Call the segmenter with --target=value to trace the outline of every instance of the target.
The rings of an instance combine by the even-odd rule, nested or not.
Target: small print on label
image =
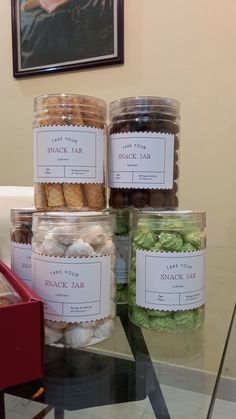
[[[204,298],[205,254],[205,250],[190,252],[157,252],[138,250],[136,252],[136,304],[146,308],[162,310],[186,310],[199,307],[204,304]]]
[[[46,127],[35,128],[33,133],[34,135],[34,182],[41,182],[72,183],[76,181],[80,183],[103,183],[103,130],[97,128],[77,126],[50,126]]]
[[[84,258],[60,258],[42,255],[33,253],[33,277],[34,289],[44,302],[44,311],[45,315],[48,320],[58,320],[68,322],[92,321],[108,317],[110,313],[110,287],[111,265],[111,256],[100,256]]]
[[[150,132],[128,133],[112,134],[109,139],[109,186],[112,188],[162,188],[171,189],[173,186],[173,172],[174,150],[174,138],[173,134]]]

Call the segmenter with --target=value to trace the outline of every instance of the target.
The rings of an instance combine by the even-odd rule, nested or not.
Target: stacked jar
[[[106,208],[105,173],[105,145],[106,123],[106,104],[102,99],[74,94],[50,94],[37,97],[34,101],[34,172],[35,194],[35,207],[39,210],[49,211],[62,210],[98,210]]]
[[[125,210],[115,210],[116,220],[116,229],[115,233],[116,249],[117,256],[116,273],[116,281],[117,285],[116,296],[116,303],[127,303],[128,291],[128,280],[127,282],[128,274],[128,269],[129,247],[129,236],[128,238],[129,231],[129,212]]]
[[[45,334],[46,344],[61,344],[67,347],[77,348],[97,343],[109,337],[112,331],[116,312],[115,295],[116,288],[114,271],[116,260],[113,239],[115,219],[114,215],[93,211],[89,212],[58,212],[36,213],[33,217],[33,233],[32,248],[33,270],[33,288],[42,299],[44,304]]]
[[[32,266],[33,287],[44,303],[45,331],[46,344],[57,344],[75,348],[96,343],[109,337],[112,332],[115,314],[115,296],[116,288],[114,276],[115,256],[115,247],[113,242],[114,226],[114,215],[105,212],[107,204],[106,193],[106,104],[102,99],[74,94],[51,94],[37,97],[34,102],[34,163],[35,207],[42,212],[33,216]]]
[[[32,274],[31,255],[32,225],[32,217],[35,210],[34,208],[11,208],[11,229],[10,233],[11,239],[11,268],[24,283],[30,287],[32,287]]]
[[[125,253],[120,246],[127,247],[128,236],[122,232],[122,236],[119,233],[119,225],[124,226],[127,222],[127,211],[131,208],[141,208],[145,207],[160,208],[168,210],[178,206],[179,148],[179,118],[180,107],[179,102],[173,99],[157,97],[140,96],[120,99],[111,103],[109,111],[110,118],[109,135],[109,182],[110,194],[109,201],[110,207],[116,210],[119,215],[118,219],[119,251],[121,255]],[[124,283],[117,284],[123,299],[126,300],[127,275]]]
[[[195,329],[202,325],[204,319],[205,295],[205,283],[204,278],[206,238],[205,233],[206,220],[204,212],[196,211],[154,211],[144,209],[131,211],[131,255],[129,293],[129,314],[131,321],[140,326],[159,331],[186,329]]]

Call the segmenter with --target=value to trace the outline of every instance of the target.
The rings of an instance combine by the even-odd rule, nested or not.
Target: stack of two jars
[[[128,302],[130,320],[139,326],[159,331],[176,331],[186,329],[195,329],[202,325],[204,318],[204,281],[205,249],[206,245],[205,230],[206,221],[204,212],[190,210],[182,211],[178,209],[179,152],[180,109],[179,102],[172,99],[156,97],[137,97],[118,100],[110,104],[109,113],[109,206],[116,210],[117,222],[116,237],[118,252],[116,275],[117,279],[117,302]]]
[[[107,116],[106,103],[101,99],[78,95],[57,94],[40,96],[34,101],[34,162],[35,206],[37,211],[33,214],[32,265],[33,287],[44,302],[44,310],[46,343],[62,345],[75,348],[100,342],[112,334],[116,312],[116,301],[129,302],[131,320],[137,324],[157,330],[197,327],[201,323],[204,303],[203,278],[201,279],[204,254],[204,213],[189,211],[180,212],[173,210],[178,206],[177,193],[179,136],[179,104],[175,100],[151,97],[139,97],[118,100],[110,104],[109,121],[109,138],[107,142],[106,120]],[[169,258],[175,258],[175,268]],[[127,259],[129,253],[129,274]],[[191,263],[185,260],[191,256]],[[194,281],[196,275],[198,286]]]

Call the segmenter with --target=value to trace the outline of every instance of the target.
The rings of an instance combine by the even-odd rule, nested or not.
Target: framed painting
[[[124,0],[11,0],[12,28],[13,72],[14,77],[30,76],[90,68],[94,67],[124,63]]]

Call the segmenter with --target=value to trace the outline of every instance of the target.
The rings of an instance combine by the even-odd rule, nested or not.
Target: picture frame
[[[11,0],[12,36],[13,76],[17,78],[22,77],[43,75],[68,71],[78,70],[110,65],[124,64],[124,0]]]

